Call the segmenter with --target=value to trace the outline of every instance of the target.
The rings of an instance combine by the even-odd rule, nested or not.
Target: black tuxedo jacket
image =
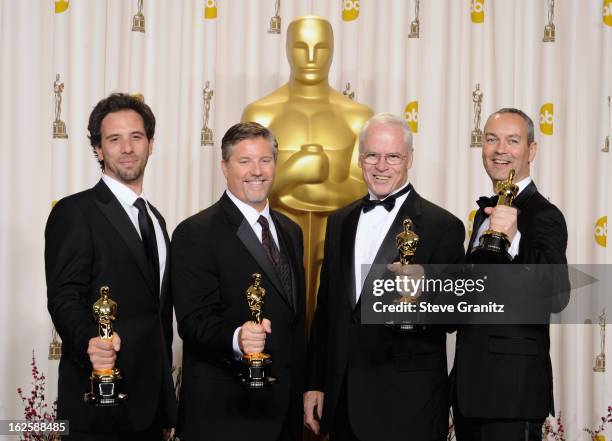
[[[548,324],[540,325],[519,325],[463,326],[458,329],[453,381],[455,385],[455,408],[465,417],[504,419],[542,419],[554,411],[552,369],[549,353],[550,342]],[[512,264],[566,264],[567,229],[563,214],[537,191],[536,185],[532,181],[515,199],[514,204],[518,209],[518,229],[521,233],[519,252]],[[474,239],[486,216],[480,209],[476,214],[467,254],[468,263]],[[563,292],[569,287],[552,286],[560,280],[552,280],[541,286],[541,295]],[[565,305],[567,298],[560,303],[551,305],[551,312],[559,312]]]
[[[431,326],[424,331],[413,333],[400,333],[385,325],[362,325],[360,318],[360,301],[353,307],[355,292],[354,253],[356,231],[361,211],[359,200],[331,215],[328,220],[325,242],[325,251],[315,315],[312,326],[308,354],[308,376],[306,390],[324,391],[322,430],[327,433],[333,427],[342,384],[346,381],[349,420],[353,431],[362,441],[377,440],[430,440],[446,437],[448,427],[448,399],[449,395],[446,356],[446,334],[444,328]],[[414,263],[460,263],[464,257],[464,226],[455,216],[422,198],[413,189],[401,207],[373,262],[385,265],[399,260],[395,241],[396,235],[403,230],[403,220],[408,217],[414,222],[414,230],[420,237],[420,244],[414,257]]]
[[[45,261],[47,285],[48,306],[54,325],[62,339],[62,354],[59,366],[58,419],[69,419],[72,431],[104,431],[145,430],[158,418],[164,427],[173,427],[176,417],[176,403],[171,375],[172,345],[172,300],[169,288],[169,264],[166,265],[160,296],[154,288],[154,276],[147,262],[143,245],[137,231],[122,206],[104,182],[100,181],[94,188],[61,199],[54,207],[49,217],[45,232]],[[89,339],[98,335],[98,328],[92,313],[92,305],[100,296],[99,289],[106,284],[110,289],[110,296],[118,305],[117,318],[113,325],[123,342],[115,363],[123,377],[121,389],[128,394],[127,404],[114,408],[103,408],[83,403],[83,394],[90,389],[89,377],[93,368],[86,353]],[[168,249],[169,243],[164,220],[157,210],[151,207],[164,232]],[[157,415],[158,406],[163,410]]]
[[[296,440],[300,436],[302,424],[302,404],[305,312],[302,233],[299,226],[280,213],[271,212],[279,239],[281,252],[285,254],[292,268],[292,291],[286,292],[255,233],[235,204],[225,193],[216,204],[182,222],[175,230],[172,241],[172,257],[173,267],[172,282],[179,333],[183,341],[183,379],[179,408],[178,436],[191,441],[206,439],[241,440],[245,438],[269,441],[277,438],[286,417],[293,419]],[[278,379],[278,383],[263,390],[249,390],[238,384],[232,342],[235,329],[251,319],[246,297],[246,290],[252,283],[252,273],[262,273],[262,285],[266,290],[262,317],[271,320],[272,333],[267,335],[265,350],[272,358],[272,372]]]

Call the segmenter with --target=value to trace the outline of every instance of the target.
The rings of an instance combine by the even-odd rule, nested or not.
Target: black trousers
[[[539,441],[543,438],[541,433],[544,420],[542,419],[536,420],[492,419],[470,418],[464,417],[455,411],[455,429],[457,441]]]

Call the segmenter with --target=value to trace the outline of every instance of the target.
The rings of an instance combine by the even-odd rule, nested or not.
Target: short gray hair
[[[371,117],[363,126],[359,136],[359,151],[363,153],[365,146],[365,140],[368,130],[370,130],[371,126],[378,124],[386,126],[393,126],[400,127],[404,135],[404,144],[407,152],[411,152],[413,150],[412,141],[412,133],[406,120],[398,117],[390,113],[380,113]]]
[[[525,113],[522,110],[514,108],[503,108],[490,115],[487,120],[494,116],[498,114],[514,114],[519,116],[523,119],[527,126],[527,137],[528,135],[527,142],[529,146],[534,142],[535,138],[535,132],[533,120]]]

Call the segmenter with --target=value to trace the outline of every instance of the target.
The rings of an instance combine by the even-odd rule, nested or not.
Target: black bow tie
[[[484,196],[480,197],[477,201],[477,203],[479,207],[483,212],[486,207],[494,207],[497,205],[498,199],[498,195],[493,195],[495,196],[488,197]]]
[[[412,185],[408,183],[408,185],[398,192],[394,194],[389,196],[382,200],[371,200],[369,194],[365,196],[362,200],[362,209],[364,213],[366,213],[372,210],[377,206],[381,205],[389,212],[394,208],[395,204],[397,198],[405,194],[412,189]]]

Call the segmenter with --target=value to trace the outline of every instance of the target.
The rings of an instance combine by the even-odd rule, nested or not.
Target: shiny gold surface
[[[397,246],[400,258],[400,263],[403,265],[411,264],[412,260],[420,242],[419,236],[412,230],[413,224],[410,218],[403,221],[404,231],[396,236],[396,246]]]
[[[511,206],[513,201],[518,193],[519,188],[515,183],[514,185],[515,170],[511,169],[508,177],[506,180],[497,182],[496,185],[496,191],[499,197],[497,205]]]
[[[251,314],[251,320],[257,324],[261,324],[262,320],[262,310],[266,291],[261,285],[261,275],[258,273],[253,273],[252,276],[252,285],[249,286],[246,292],[247,301]]]
[[[304,256],[309,318],[314,308],[319,269],[322,259],[326,220],[330,213],[364,195],[366,191],[357,163],[358,157],[358,134],[363,124],[373,113],[371,109],[350,99],[329,85],[328,76],[333,56],[333,32],[329,21],[317,16],[302,16],[291,22],[287,31],[286,51],[291,70],[289,81],[269,95],[248,105],[242,114],[242,121],[255,121],[270,128],[276,136],[279,146],[275,183],[270,199],[274,208],[286,214],[300,225],[304,233],[305,243]]]

